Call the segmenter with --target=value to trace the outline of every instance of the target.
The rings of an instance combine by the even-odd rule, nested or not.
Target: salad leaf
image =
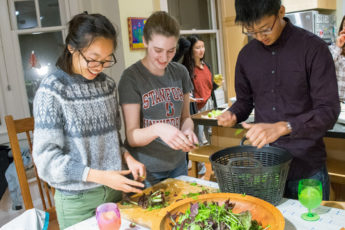
[[[216,202],[212,202],[208,203],[206,202],[191,203],[189,210],[188,208],[184,214],[180,212],[175,214],[167,213],[168,216],[172,222],[171,225],[173,230],[189,230],[193,229],[197,230],[206,229],[216,229],[225,230],[229,229],[234,230],[262,230],[264,229],[256,220],[252,220],[252,216],[249,211],[245,211],[241,213],[236,214],[232,212],[233,207],[234,209],[235,204],[230,202],[228,199],[223,205],[220,205]],[[269,228],[268,225],[265,229]]]

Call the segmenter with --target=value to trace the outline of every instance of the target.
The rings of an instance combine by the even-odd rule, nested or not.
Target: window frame
[[[216,0],[206,0],[210,2],[211,12],[211,29],[199,29],[181,30],[180,33],[181,35],[200,34],[211,34],[215,35],[216,39],[217,55],[218,73],[213,73],[216,74],[222,74],[224,79],[226,79],[224,73],[225,75],[224,66],[224,55],[222,51],[222,46],[223,48],[222,42],[221,25],[221,21],[219,16],[218,18],[219,24],[219,28],[217,28],[217,15],[221,14],[216,12],[220,12],[221,11],[216,9]],[[160,0],[161,11],[162,10],[168,12],[168,0]],[[225,83],[224,86],[226,85]]]
[[[222,29],[221,5],[220,0],[206,0],[210,2],[211,12],[211,16],[210,14],[212,24],[211,25],[212,29],[199,29],[181,30],[180,33],[181,35],[200,34],[214,34],[216,38],[217,60],[218,69],[217,73],[212,73],[215,74],[222,74],[224,81],[224,82],[223,86],[225,103],[227,103],[227,100],[225,96],[227,93],[226,75],[225,68],[225,64],[223,48],[223,38]],[[169,13],[168,6],[168,0],[160,0],[160,7],[162,11],[165,11]],[[218,22],[218,29],[217,26],[217,20]]]
[[[63,40],[64,42],[67,32],[67,27],[66,23],[70,19],[73,12],[77,13],[78,5],[77,1],[71,0],[58,0],[59,4],[61,26],[46,27],[42,27],[40,19],[39,8],[39,4],[38,0],[34,0],[36,8],[37,27],[28,29],[17,29],[17,24],[15,12],[15,2],[24,1],[28,0],[5,0],[0,2],[0,19],[2,23],[0,27],[0,49],[0,70],[1,68],[0,79],[1,84],[0,89],[0,111],[0,143],[7,143],[8,139],[6,125],[4,120],[4,116],[11,114],[17,119],[30,116],[30,112],[27,94],[26,90],[23,66],[20,47],[19,42],[19,35],[36,33],[57,32],[61,31]]]

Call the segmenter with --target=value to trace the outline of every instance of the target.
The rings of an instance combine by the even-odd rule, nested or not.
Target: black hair
[[[182,63],[187,69],[189,73],[191,79],[194,79],[194,70],[195,64],[193,56],[193,48],[196,42],[200,40],[201,41],[202,41],[200,37],[197,35],[191,35],[187,37],[187,39],[190,43],[190,47],[188,51],[188,52],[185,53],[183,58]],[[204,56],[201,60],[202,61],[204,60]]]
[[[236,23],[240,23],[246,26],[251,26],[256,22],[257,22],[266,16],[277,15],[281,6],[281,0],[235,0],[236,17],[235,20]]]
[[[345,16],[343,16],[342,20],[339,27],[338,34],[339,36],[340,34],[340,33],[343,29],[343,25],[345,20]]]
[[[181,36],[178,41],[178,45],[175,56],[173,57],[172,61],[177,62],[179,61],[181,57],[183,57],[186,52],[188,52],[191,44],[189,40],[183,36]]]
[[[180,28],[179,24],[176,19],[168,14],[167,12],[163,11],[158,11],[151,14],[151,15],[147,20],[144,27],[143,34],[144,37],[147,44],[151,39],[153,34],[159,34],[168,37],[175,36],[178,40],[180,33]]]
[[[68,45],[72,46],[76,51],[83,49],[91,45],[92,42],[98,37],[102,37],[113,40],[114,50],[115,50],[117,46],[117,33],[114,27],[110,21],[104,16],[100,14],[89,14],[86,12],[76,15],[69,21],[69,25],[68,34],[65,40],[65,46],[63,52],[56,62],[56,66],[58,67],[67,73],[73,74],[72,67],[72,55],[68,49]]]

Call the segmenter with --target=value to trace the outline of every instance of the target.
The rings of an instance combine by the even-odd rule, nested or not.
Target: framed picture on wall
[[[129,41],[130,49],[133,50],[138,49],[142,49],[144,48],[143,39],[142,40],[143,34],[143,29],[146,22],[147,18],[133,17],[128,17],[128,23]]]

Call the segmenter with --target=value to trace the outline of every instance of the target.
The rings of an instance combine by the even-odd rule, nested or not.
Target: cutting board
[[[143,192],[148,195],[152,191],[161,190],[165,192],[170,192],[168,196],[166,196],[166,200],[170,205],[174,204],[178,200],[184,199],[185,195],[192,193],[197,193],[203,190],[207,189],[208,193],[213,193],[219,191],[217,189],[200,185],[197,184],[175,179],[170,179],[170,178],[163,181],[150,188],[145,189]],[[120,211],[121,217],[138,224],[146,227],[151,228],[155,222],[159,221],[158,214],[162,209],[158,209],[149,211],[138,206],[132,204],[128,205],[121,205],[119,202],[118,204]],[[132,195],[131,200],[137,201],[139,196],[142,194],[137,194],[133,196]]]

